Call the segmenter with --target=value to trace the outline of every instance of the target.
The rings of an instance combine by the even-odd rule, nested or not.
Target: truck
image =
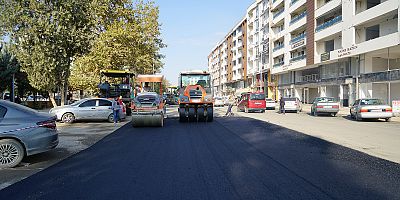
[[[206,71],[198,70],[180,72],[178,83],[178,91],[179,97],[178,101],[179,107],[178,106],[179,120],[181,122],[194,122],[192,121],[200,122],[198,121],[213,122],[213,93],[211,85],[211,78],[210,74]]]

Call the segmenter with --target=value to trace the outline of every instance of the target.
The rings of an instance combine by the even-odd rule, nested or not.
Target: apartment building
[[[247,22],[246,18],[242,18],[228,33],[223,40],[218,43],[213,49],[211,53],[208,57],[208,68],[211,74],[214,91],[214,94],[220,96],[235,93],[233,92],[238,91],[244,89],[246,84],[245,82],[247,77],[247,60],[246,62],[247,54]]]
[[[269,96],[277,99],[281,96],[299,97],[304,103],[310,103],[316,96],[332,96],[341,100],[343,107],[351,104],[358,98],[380,98],[389,103],[393,100],[400,100],[400,65],[399,0],[276,0],[266,1],[256,0],[247,10],[246,16],[248,33],[247,58],[248,65],[247,70],[248,77],[246,87],[264,89]]]

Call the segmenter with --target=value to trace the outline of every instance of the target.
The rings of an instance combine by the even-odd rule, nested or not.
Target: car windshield
[[[336,99],[332,97],[320,97],[322,98],[317,98],[317,102],[336,102]]]
[[[295,98],[285,98],[282,100],[287,101],[297,101],[297,99]]]
[[[264,100],[265,99],[265,95],[260,93],[256,93],[254,94],[250,94],[250,100]]]
[[[190,85],[200,85],[203,87],[209,88],[210,86],[210,75],[203,75],[191,74],[187,74],[183,75],[182,73],[181,78],[181,83],[183,87]]]
[[[380,99],[363,99],[362,101],[361,99],[360,105],[382,105],[384,104],[382,100]]]

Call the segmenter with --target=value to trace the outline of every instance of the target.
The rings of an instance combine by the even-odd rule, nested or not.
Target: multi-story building
[[[208,67],[210,72],[212,76],[212,81],[214,89],[214,93],[217,95],[222,95],[231,94],[237,90],[245,89],[245,82],[247,75],[247,64],[246,60],[247,56],[247,22],[246,18],[242,18],[239,23],[237,23],[233,29],[229,31],[225,38],[215,46],[212,52],[208,57]]]
[[[396,0],[287,0],[271,0],[270,2],[258,0],[247,9],[246,16],[247,20],[248,38],[247,56],[248,66],[248,87],[261,86],[268,86],[268,95],[273,97],[286,96],[299,97],[304,103],[310,103],[316,96],[331,96],[340,99],[344,106],[351,104],[358,98],[380,98],[389,103],[393,100],[400,100],[400,57],[399,10],[400,2]]]

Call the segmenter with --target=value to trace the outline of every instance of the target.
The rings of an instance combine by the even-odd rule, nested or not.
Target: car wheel
[[[390,122],[391,120],[391,118],[385,118],[386,123],[387,122]]]
[[[73,123],[75,120],[75,116],[71,113],[67,113],[63,114],[61,120],[63,121],[61,122],[68,123]]]
[[[17,141],[13,139],[2,139],[4,140],[0,140],[0,168],[9,168],[17,166],[22,160],[24,156],[24,149],[22,145]]]
[[[107,121],[108,119],[108,122],[113,123],[114,121],[114,116],[112,112],[108,117]]]
[[[337,113],[332,113],[332,116],[335,117],[336,117]]]

